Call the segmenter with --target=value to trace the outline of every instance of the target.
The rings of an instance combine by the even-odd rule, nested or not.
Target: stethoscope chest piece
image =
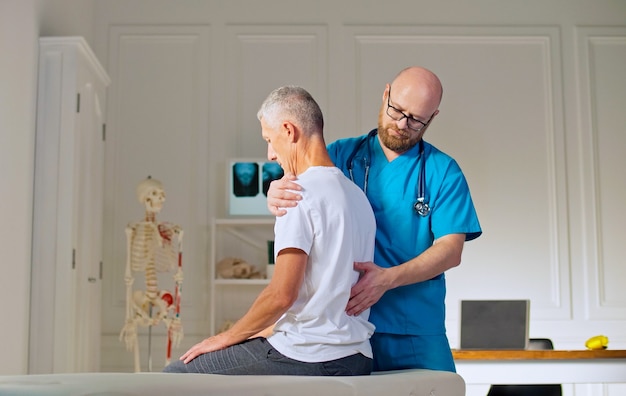
[[[429,215],[431,210],[430,206],[426,201],[425,193],[426,191],[425,180],[426,176],[425,165],[426,159],[424,155],[424,144],[423,140],[420,140],[419,145],[419,154],[421,158],[421,165],[419,170],[417,186],[417,199],[413,206],[414,209],[420,216],[425,217]],[[373,129],[366,137],[359,142],[348,157],[346,163],[346,167],[349,173],[350,178],[354,183],[353,166],[353,162],[356,155],[360,148],[365,144],[367,148],[367,156],[363,157],[364,167],[364,178],[363,191],[367,194],[368,181],[369,171],[372,154],[371,148],[369,144],[369,139],[377,135],[377,129]]]
[[[415,202],[414,207],[415,211],[421,216],[423,217],[427,216],[430,212],[430,206],[426,203],[425,203],[423,198],[419,199]]]

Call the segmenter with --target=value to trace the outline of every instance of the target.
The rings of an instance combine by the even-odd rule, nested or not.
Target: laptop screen
[[[461,300],[461,310],[460,349],[490,349],[494,350],[513,349],[526,349],[528,345],[530,300]]]

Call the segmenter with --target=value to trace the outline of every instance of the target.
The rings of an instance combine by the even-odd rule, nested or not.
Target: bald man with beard
[[[374,371],[381,371],[418,368],[456,372],[445,328],[445,298],[446,292],[445,271],[460,264],[464,243],[480,236],[482,232],[465,177],[456,161],[423,139],[425,133],[438,115],[443,91],[439,78],[429,70],[415,65],[401,71],[390,84],[385,84],[378,115],[378,127],[363,136],[338,140],[327,147],[333,163],[348,177],[365,192],[376,216],[377,226],[375,258],[368,262],[356,262],[354,268],[363,274],[353,289],[345,311],[350,315],[357,315],[371,307],[370,320],[377,328],[371,340],[374,355]],[[268,209],[278,217],[299,202],[298,186],[290,181],[292,176],[287,174],[281,179],[273,182],[268,192]]]

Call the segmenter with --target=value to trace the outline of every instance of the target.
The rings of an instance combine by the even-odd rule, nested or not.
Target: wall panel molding
[[[564,119],[559,29],[554,27],[531,28],[507,27],[451,28],[357,27],[346,28],[344,40],[347,46],[354,78],[348,82],[346,89],[352,96],[346,103],[354,103],[355,129],[366,131],[374,124],[379,101],[385,86],[402,67],[412,64],[421,64],[437,72],[444,85],[444,97],[440,114],[424,138],[458,159],[470,183],[485,233],[482,237],[466,246],[463,265],[449,272],[448,312],[453,317],[459,313],[456,300],[508,295],[512,298],[529,298],[533,300],[531,314],[534,319],[572,318],[570,292],[570,268],[567,212]],[[490,234],[490,224],[501,221],[505,215],[514,226],[499,235]],[[516,242],[533,234],[533,251],[526,249]],[[486,272],[509,280],[494,286],[484,276]],[[535,202],[521,207],[518,197],[527,195],[531,190]],[[473,291],[461,286],[469,280],[477,286]],[[494,165],[507,163],[501,174]],[[461,134],[447,132],[462,130]],[[536,274],[527,276],[529,270]]]
[[[329,59],[327,44],[327,27],[323,25],[300,25],[296,26],[272,25],[265,26],[251,25],[227,25],[228,54],[226,60],[227,79],[232,88],[227,96],[229,104],[226,115],[233,130],[229,133],[236,138],[229,142],[239,157],[263,157],[267,149],[265,142],[260,138],[260,128],[256,113],[262,102],[270,91],[282,85],[294,84],[302,86],[310,92],[325,111],[328,94],[327,70]]]
[[[127,244],[124,230],[128,223],[143,220],[146,210],[138,201],[135,193],[138,183],[150,176],[163,182],[166,193],[164,208],[157,216],[157,221],[178,224],[184,229],[183,250],[183,269],[184,275],[181,314],[185,335],[182,346],[174,354],[181,353],[198,340],[192,336],[205,330],[208,322],[206,289],[208,281],[206,244],[208,229],[208,213],[212,204],[208,198],[209,174],[204,159],[208,157],[209,144],[208,135],[210,114],[209,91],[210,28],[206,26],[112,25],[109,30],[108,68],[112,77],[106,157],[105,204],[105,243],[103,301],[103,336],[118,335],[124,323],[126,300],[126,288],[124,280]],[[159,289],[174,290],[173,272],[159,274]],[[140,328],[140,344],[142,365],[147,352],[146,328]],[[132,290],[145,290],[143,273],[134,273],[135,281]],[[166,330],[163,322],[152,328],[153,336],[164,335]]]
[[[626,142],[623,126],[626,122],[625,108],[626,76],[626,27],[588,27],[577,27],[577,55],[580,153],[583,159],[579,169],[581,181],[581,199],[584,207],[582,233],[586,293],[586,315],[588,319],[620,319],[626,317],[626,292],[623,287],[623,281],[626,277],[626,269],[621,263],[623,259],[623,225],[626,221],[623,204],[626,200],[626,183],[621,170],[626,167],[626,158],[623,153]]]

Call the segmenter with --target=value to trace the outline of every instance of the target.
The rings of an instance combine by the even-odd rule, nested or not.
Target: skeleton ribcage
[[[159,246],[159,232],[155,223],[142,222],[136,224],[133,237],[131,240],[131,267],[134,272],[145,272],[147,268],[153,266],[157,272],[167,272],[172,270],[177,264],[179,246],[176,239],[172,238],[169,240],[163,239],[163,246]]]

